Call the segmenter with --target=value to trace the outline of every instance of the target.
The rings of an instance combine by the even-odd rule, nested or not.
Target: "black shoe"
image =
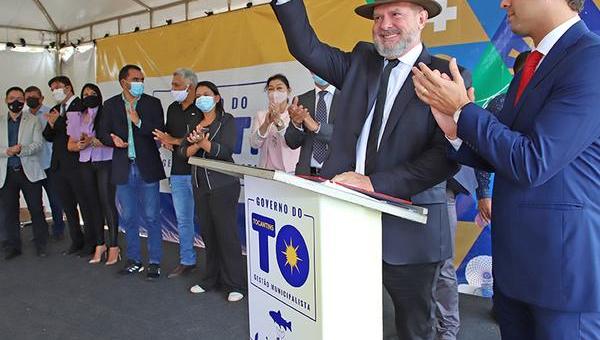
[[[21,250],[15,249],[10,249],[12,250],[8,250],[5,256],[5,260],[10,260],[15,258],[16,257],[20,256],[22,254]]]
[[[143,265],[140,263],[135,262],[131,260],[128,260],[126,265],[118,272],[121,275],[129,275],[139,273],[141,273],[144,269]]]
[[[157,264],[149,264],[147,272],[147,280],[152,281],[158,280],[160,277],[160,266]]]
[[[68,255],[72,255],[78,253],[83,247],[83,245],[71,244],[71,246],[65,251],[62,253]]]
[[[196,266],[194,265],[188,265],[178,264],[174,269],[168,276],[169,279],[180,276],[185,276],[187,275],[194,270]]]
[[[36,250],[37,256],[43,258],[47,257],[47,253],[45,245],[44,247],[38,247]]]

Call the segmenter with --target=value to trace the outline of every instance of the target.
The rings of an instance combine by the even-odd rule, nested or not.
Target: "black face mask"
[[[86,108],[94,108],[98,107],[101,103],[99,96],[95,95],[91,95],[83,98],[83,103]]]
[[[24,106],[24,103],[17,100],[7,104],[10,111],[14,113],[18,113],[21,112]]]
[[[38,107],[40,104],[40,98],[36,98],[32,97],[26,100],[27,106],[34,109]]]

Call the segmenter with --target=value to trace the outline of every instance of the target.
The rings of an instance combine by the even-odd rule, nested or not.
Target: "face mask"
[[[182,103],[187,97],[188,95],[188,91],[189,87],[184,90],[171,90],[171,94],[174,100],[178,102],[178,103]]]
[[[321,87],[325,87],[329,85],[329,83],[315,74],[313,74],[313,79],[315,84]]]
[[[8,107],[10,111],[14,113],[18,113],[21,112],[25,104],[24,103],[17,100],[7,104]]]
[[[52,91],[52,95],[55,100],[59,103],[63,102],[66,98],[66,95],[64,91],[64,88],[60,88]]]
[[[280,104],[287,100],[288,98],[288,93],[283,91],[273,91],[272,93],[271,91],[268,95],[270,101],[276,104]]]
[[[89,95],[91,96],[84,97],[83,100],[83,105],[87,108],[95,108],[99,106],[101,104],[99,96],[95,95]]]
[[[26,100],[26,103],[28,107],[33,109],[37,108],[40,104],[40,100],[39,98],[35,98],[31,97]]]
[[[214,98],[215,97],[209,96],[202,96],[198,98],[197,98],[195,103],[196,107],[202,111],[204,113],[210,112],[216,105]]]
[[[135,97],[140,97],[144,92],[144,83],[142,82],[130,82],[130,88],[129,92]]]

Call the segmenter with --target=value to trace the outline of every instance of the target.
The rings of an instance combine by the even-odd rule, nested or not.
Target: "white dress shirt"
[[[399,58],[400,62],[397,66],[392,69],[389,80],[387,91],[387,95],[384,108],[381,127],[378,138],[378,148],[385,130],[388,119],[396,98],[400,90],[409,76],[413,67],[423,50],[423,45],[419,44],[410,50],[403,56]],[[375,101],[363,126],[362,131],[358,139],[356,149],[356,164],[355,173],[364,174],[365,168],[366,155],[367,147],[371,124],[373,117],[376,103]],[[389,62],[385,59],[383,67]]]
[[[538,64],[536,71],[540,66],[546,57],[554,46],[567,31],[573,26],[581,20],[580,15],[576,15],[558,26],[546,35],[534,50],[535,51],[539,51],[544,56]],[[453,140],[448,139],[451,144],[455,150],[459,150],[463,142],[461,138],[457,138]],[[454,119],[457,124],[460,117],[461,110],[455,114]]]

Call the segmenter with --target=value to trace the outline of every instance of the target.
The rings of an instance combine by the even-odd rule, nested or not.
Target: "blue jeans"
[[[117,186],[117,198],[121,207],[120,223],[126,233],[127,250],[126,255],[128,259],[137,262],[141,262],[141,258],[139,230],[140,225],[138,220],[138,216],[142,216],[143,224],[148,233],[148,243],[149,264],[160,264],[162,253],[162,229],[159,222],[160,202],[159,182],[146,183],[143,180],[136,164],[131,164],[129,174],[128,181],[126,184]]]
[[[63,216],[63,210],[56,187],[56,183],[54,179],[54,175],[48,168],[45,171],[47,178],[42,181],[42,185],[47,194],[52,214],[53,223],[52,230],[53,235],[59,235],[63,234],[65,227]]]
[[[179,235],[180,261],[182,265],[196,265],[196,253],[193,246],[195,233],[194,230],[194,199],[192,186],[191,175],[171,175],[170,182],[172,193],[172,199],[175,211],[177,222]]]

